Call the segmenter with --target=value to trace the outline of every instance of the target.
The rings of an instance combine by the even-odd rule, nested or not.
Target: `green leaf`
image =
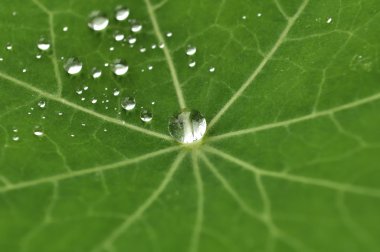
[[[379,64],[380,2],[376,0],[217,0],[149,0],[113,1],[2,0],[0,12],[0,251],[58,252],[129,251],[329,251],[338,252],[379,251],[380,173],[380,116],[380,69]],[[201,141],[191,145],[177,144],[168,133],[169,117],[184,108],[197,109],[206,117],[208,124],[207,134]],[[94,32],[88,28],[88,17],[94,10],[101,10],[111,19],[106,31]],[[105,64],[123,58],[130,64],[126,76],[115,76]],[[79,76],[69,76],[64,70],[64,64],[70,57],[76,57],[84,64]],[[114,17],[114,9],[124,3],[130,10],[130,21],[117,22]],[[134,46],[112,39],[116,30],[138,39]],[[135,97],[138,106],[131,112],[124,111],[120,104],[126,96]],[[49,52],[38,52],[37,43],[42,36],[52,43]],[[140,119],[141,106],[153,113],[152,123],[143,123]],[[135,19],[143,25],[142,31],[134,35],[131,31]],[[95,66],[103,71],[99,79],[91,79],[91,71]],[[188,56],[185,52],[189,44],[198,48],[194,56]],[[195,67],[188,67],[190,61],[196,61]],[[36,136],[37,129],[43,136]]]

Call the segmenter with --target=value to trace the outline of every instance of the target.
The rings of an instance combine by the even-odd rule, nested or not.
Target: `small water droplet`
[[[77,89],[76,92],[79,96],[80,95],[83,93],[83,90],[81,89]]]
[[[40,137],[44,135],[44,133],[42,129],[40,128],[42,127],[36,127],[33,132],[34,135]]]
[[[103,72],[99,69],[95,67],[95,68],[92,69],[91,74],[91,75],[93,79],[97,79],[101,77],[102,73]]]
[[[245,20],[247,19],[247,16],[243,15],[245,16],[242,16],[242,19]]]
[[[215,67],[210,67],[209,70],[209,72],[213,73],[214,71],[215,73]]]
[[[42,58],[42,54],[36,54],[36,59],[41,59]]]
[[[1,56],[0,58],[0,62],[2,62],[4,60]]]
[[[142,122],[147,123],[151,122],[153,118],[153,116],[152,112],[148,111],[150,110],[144,109],[143,109],[140,114],[140,118]]]
[[[140,52],[142,53],[146,52],[146,48],[140,48]]]
[[[115,40],[115,41],[119,42],[123,40],[124,40],[125,36],[124,34],[119,31],[116,31],[113,36]]]
[[[327,24],[333,23],[331,22],[333,21],[332,17],[328,17],[326,21]]]
[[[257,13],[257,17],[261,17],[262,15],[262,13]]]
[[[64,68],[67,73],[71,75],[75,75],[81,72],[83,65],[81,61],[78,60],[80,59],[73,57],[75,58],[69,58],[64,65]]]
[[[18,140],[19,142],[20,138],[19,136],[14,136],[13,135],[12,140],[17,142]]]
[[[152,48],[153,50],[157,48],[157,45],[156,44],[152,44],[151,46],[151,50]]]
[[[119,90],[114,90],[113,95],[115,96],[119,96],[120,92]]]
[[[169,132],[172,137],[180,143],[189,144],[193,143],[202,139],[205,134],[207,126],[206,120],[204,116],[199,112],[195,110],[185,110],[176,114],[169,119]]]
[[[118,76],[122,76],[126,74],[127,73],[129,68],[128,64],[124,60],[120,59],[118,59],[114,61],[111,67],[114,74]]]
[[[90,14],[88,24],[89,28],[90,28],[95,31],[101,31],[107,28],[108,24],[109,24],[109,20],[105,14],[99,11],[95,11]]]
[[[153,70],[153,66],[152,65],[148,65],[148,69],[149,71]]]
[[[166,38],[167,36],[168,38],[173,36],[173,33],[171,32],[167,32],[166,34]]]
[[[40,38],[37,44],[37,48],[42,51],[47,51],[49,50],[51,45],[49,41],[45,38],[44,37]]]
[[[27,69],[25,68],[21,70],[23,71],[21,72],[26,73],[27,71]]]
[[[189,45],[187,48],[186,53],[188,56],[192,56],[195,55],[196,51],[197,51],[196,47]]]
[[[96,104],[97,103],[97,99],[96,98],[92,98],[91,102],[92,104]]]
[[[137,38],[133,36],[129,36],[128,39],[128,43],[131,45],[135,44],[137,42]]]
[[[123,6],[118,6],[117,8],[116,6],[115,13],[115,19],[118,21],[123,21],[127,19],[129,17],[130,11],[129,9]]]
[[[83,90],[85,90],[85,91],[89,89],[89,87],[87,86],[85,86],[84,85]]]
[[[136,102],[134,97],[128,97],[124,98],[124,99],[121,104],[122,108],[127,111],[130,111],[134,109],[136,105]]]
[[[69,28],[66,26],[62,28],[63,32],[67,32]]]
[[[131,30],[132,32],[137,33],[141,31],[142,29],[142,24],[137,22],[134,22],[132,25]]]
[[[37,107],[44,108],[46,107],[46,101],[44,100],[40,100],[37,105],[39,106]]]
[[[192,60],[191,60],[188,65],[191,69],[192,68],[196,66],[196,61]]]
[[[159,45],[159,48],[162,49],[165,47],[165,44],[161,42]]]
[[[7,43],[5,48],[7,49],[5,50],[11,51],[13,49],[13,45],[9,43]]]
[[[58,115],[61,116],[63,115],[63,112],[58,112]]]
[[[114,51],[116,49],[114,47],[110,47],[109,50],[110,51]]]

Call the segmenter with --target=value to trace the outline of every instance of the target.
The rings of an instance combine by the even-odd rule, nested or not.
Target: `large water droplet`
[[[99,11],[94,11],[96,12],[92,12],[89,17],[88,25],[92,30],[97,31],[101,31],[105,29],[108,25],[109,24],[109,20],[105,14]]]
[[[42,37],[43,38],[40,38],[37,44],[37,48],[42,51],[46,51],[50,49],[51,44],[50,43],[46,38]]]
[[[199,112],[195,110],[184,110],[184,111],[175,115],[169,119],[169,132],[172,137],[176,140],[181,143],[188,144],[193,143],[202,139],[205,134],[207,125],[205,117]]]
[[[152,112],[148,111],[150,110],[144,109],[143,109],[140,114],[140,118],[142,122],[147,123],[151,122],[153,118],[153,116]]]
[[[188,56],[192,56],[195,55],[196,51],[197,51],[196,47],[192,46],[188,46],[186,52],[186,53]]]
[[[118,76],[122,76],[126,74],[127,73],[129,68],[128,64],[124,60],[120,59],[118,59],[114,61],[111,67],[114,74]]]
[[[81,61],[78,60],[80,59],[73,57],[75,58],[69,58],[64,65],[64,68],[68,74],[73,75],[75,75],[81,72],[83,65]]]
[[[121,104],[122,108],[126,110],[126,111],[130,111],[134,109],[136,105],[136,103],[135,98],[131,97],[128,97],[124,98],[124,99]]]
[[[130,12],[129,9],[123,6],[118,6],[115,10],[115,19],[118,21],[122,21],[126,20],[129,16]]]

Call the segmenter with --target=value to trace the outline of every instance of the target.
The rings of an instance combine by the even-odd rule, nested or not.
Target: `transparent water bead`
[[[130,14],[130,10],[127,8],[123,6],[118,6],[117,8],[116,6],[115,13],[115,19],[118,21],[122,21],[126,20],[129,16]]]
[[[45,108],[46,106],[46,101],[45,100],[41,100],[38,102],[38,106],[41,108]]]
[[[195,110],[185,110],[180,112],[169,119],[169,132],[172,137],[177,141],[184,144],[189,144],[193,143],[202,139],[206,132],[207,125],[205,117],[199,112]]]
[[[71,75],[75,75],[81,72],[83,65],[81,61],[78,60],[80,59],[73,57],[75,58],[69,58],[64,65],[64,68],[67,73]]]
[[[118,76],[122,76],[126,74],[128,71],[129,67],[125,60],[119,59],[118,59],[114,61],[111,67],[113,73]]]
[[[137,33],[141,31],[142,29],[142,24],[137,22],[134,22],[132,25],[131,30],[133,33]]]
[[[188,56],[192,56],[195,55],[196,51],[197,51],[196,47],[192,46],[188,46],[186,52],[186,53]]]
[[[125,36],[124,34],[119,31],[117,31],[114,33],[114,37],[115,41],[119,42],[124,40]]]
[[[93,68],[91,72],[91,75],[93,79],[97,79],[101,77],[102,73],[102,72],[101,70],[97,68]]]
[[[34,135],[38,137],[42,137],[44,134],[43,130],[39,127],[36,127],[33,132]]]
[[[129,111],[133,110],[135,108],[136,104],[135,98],[131,97],[127,97],[122,101],[121,105],[124,110]]]
[[[13,45],[9,43],[7,43],[5,48],[7,49],[5,50],[11,51],[13,49]]]
[[[50,49],[51,45],[50,43],[46,38],[42,37],[43,38],[40,38],[37,44],[37,48],[42,51],[48,51]]]
[[[95,31],[101,31],[108,27],[109,21],[108,17],[103,13],[99,11],[95,11],[90,14],[88,24],[89,28]]]
[[[153,118],[153,116],[152,112],[148,111],[150,110],[144,109],[143,109],[140,114],[140,118],[142,122],[147,123],[151,122]]]

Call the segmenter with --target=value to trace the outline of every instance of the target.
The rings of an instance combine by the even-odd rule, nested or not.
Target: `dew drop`
[[[136,22],[132,24],[131,30],[132,32],[137,33],[141,31],[142,29],[142,24],[141,24],[137,22]]]
[[[146,48],[142,47],[144,48],[140,48],[140,52],[142,53],[146,52]]]
[[[167,32],[166,34],[166,38],[167,37],[169,38],[173,36],[173,33],[171,32]]]
[[[36,59],[41,59],[42,57],[42,55],[41,54],[37,54],[36,57]]]
[[[27,71],[27,69],[25,68],[21,70],[23,71],[21,72],[26,73]]]
[[[196,61],[192,60],[191,60],[188,65],[191,69],[192,68],[196,66]]]
[[[147,123],[151,122],[153,118],[153,116],[152,112],[148,111],[150,110],[144,109],[143,109],[140,114],[140,118],[142,122]]]
[[[20,138],[19,136],[14,136],[13,135],[12,140],[17,142],[18,140],[19,142]]]
[[[125,36],[124,34],[118,31],[116,31],[113,36],[115,40],[115,41],[119,42],[123,40],[124,40]]]
[[[186,53],[188,56],[192,56],[195,55],[196,51],[197,51],[196,47],[192,46],[188,46],[186,52]]]
[[[127,19],[129,17],[130,11],[129,9],[123,6],[118,6],[117,8],[116,6],[115,13],[115,19],[118,21],[123,21]]]
[[[127,73],[129,68],[128,64],[124,60],[120,59],[118,59],[114,61],[111,67],[113,73],[118,76],[122,76],[126,74]]]
[[[149,71],[153,70],[153,66],[152,65],[148,65],[148,69]]]
[[[105,14],[99,11],[95,11],[90,14],[88,24],[89,28],[95,31],[101,31],[108,27],[108,23],[109,25],[109,20]]]
[[[128,39],[128,43],[131,45],[135,44],[137,42],[137,38],[132,36],[129,36]]]
[[[214,71],[215,73],[215,67],[210,67],[209,70],[209,72],[213,73]]]
[[[79,61],[79,59],[74,57],[75,58],[69,58],[64,65],[64,68],[67,73],[71,75],[75,75],[81,72],[83,66],[82,62]]]
[[[46,107],[46,101],[44,100],[40,100],[37,105],[39,106],[37,107],[44,108]]]
[[[326,23],[328,24],[332,23],[333,20],[332,17],[328,17],[330,18],[327,18]]]
[[[122,101],[121,105],[124,110],[129,111],[133,110],[135,108],[136,104],[135,98],[131,97],[127,97]]]
[[[176,114],[169,119],[169,132],[172,137],[177,141],[181,143],[188,144],[193,143],[202,139],[205,134],[207,125],[205,117],[199,112],[195,110],[185,110]]]
[[[5,48],[7,49],[5,50],[11,51],[13,49],[13,45],[9,43],[7,43]]]
[[[49,41],[45,38],[44,37],[40,38],[37,44],[37,48],[42,51],[47,51],[49,50],[51,45]]]
[[[91,75],[93,79],[97,79],[101,77],[102,73],[103,72],[99,69],[95,68],[93,68],[91,74]]]
[[[116,96],[114,97],[119,96],[120,92],[119,90],[114,90],[113,95]]]
[[[39,127],[36,127],[33,132],[34,135],[40,137],[44,135],[44,134],[43,130]]]
[[[97,103],[97,99],[96,98],[92,98],[91,102],[92,104],[96,104]]]

